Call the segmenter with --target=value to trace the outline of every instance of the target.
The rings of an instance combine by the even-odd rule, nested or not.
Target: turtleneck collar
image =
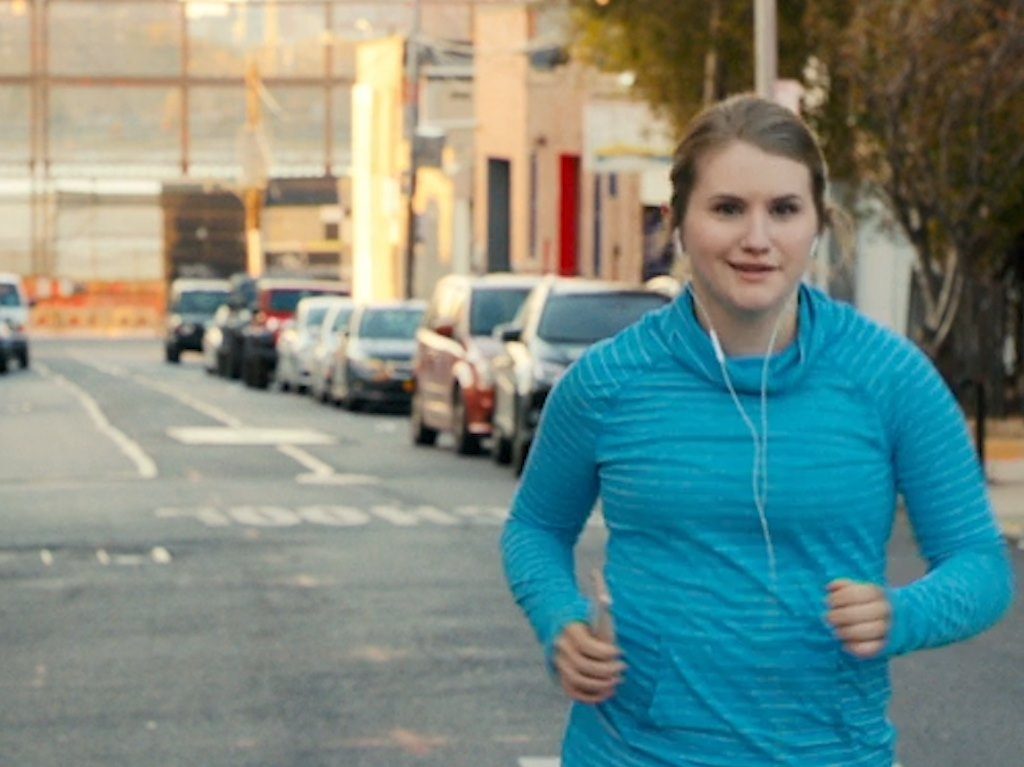
[[[714,385],[726,389],[726,383],[709,335],[697,318],[691,289],[687,287],[680,295],[665,314],[667,341],[675,357],[685,367]],[[815,321],[822,295],[815,289],[803,284],[799,288],[797,330],[794,340],[788,347],[772,355],[769,365],[767,379],[767,392],[771,394],[786,391],[800,382],[809,367],[809,363],[820,347],[820,329]],[[730,380],[738,393],[758,394],[761,389],[764,356],[725,358]]]

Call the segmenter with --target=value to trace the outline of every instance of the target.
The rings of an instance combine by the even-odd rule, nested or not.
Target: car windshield
[[[0,285],[0,306],[13,307],[17,307],[21,305],[20,297],[17,289],[14,284],[4,283]]]
[[[312,296],[331,295],[330,291],[311,289],[274,289],[269,291],[269,310],[275,312],[294,312],[299,301],[303,298]]]
[[[176,312],[183,313],[211,315],[226,301],[227,291],[211,290],[184,291],[179,297]]]
[[[332,330],[337,331],[347,327],[353,311],[352,307],[346,307],[339,310],[335,318],[332,326]]]
[[[423,309],[417,309],[387,308],[389,309],[369,309],[364,313],[359,328],[359,336],[363,338],[384,339],[413,339],[423,315]]]
[[[497,289],[497,288],[476,290],[473,295],[470,314],[470,334],[475,336],[490,335],[497,324],[505,323],[513,319],[529,293],[530,287]]]
[[[646,312],[660,307],[668,301],[667,297],[658,294],[637,292],[633,293],[608,292],[608,293],[554,295],[549,299],[543,312],[538,330],[538,337],[550,343],[573,344],[589,344],[613,335],[637,320]]]
[[[322,323],[325,316],[328,310],[328,306],[320,306],[310,309],[306,316],[306,327],[319,327]]]

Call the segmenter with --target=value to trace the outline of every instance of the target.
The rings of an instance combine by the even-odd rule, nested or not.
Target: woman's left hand
[[[846,651],[859,658],[867,659],[878,655],[886,645],[892,621],[892,607],[883,589],[871,583],[862,583],[844,579],[829,582],[827,600],[829,608],[827,618]]]

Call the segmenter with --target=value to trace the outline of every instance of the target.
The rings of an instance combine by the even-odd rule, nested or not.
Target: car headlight
[[[196,327],[193,323],[183,323],[177,327],[176,332],[180,335],[190,335],[195,331]]]

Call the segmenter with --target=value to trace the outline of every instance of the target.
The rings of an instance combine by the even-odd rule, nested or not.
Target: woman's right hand
[[[558,672],[562,687],[570,698],[581,703],[594,704],[603,702],[611,697],[622,678],[622,672],[627,668],[621,660],[621,651],[615,644],[595,637],[588,626],[581,622],[573,622],[566,627],[556,642],[555,666]]]

